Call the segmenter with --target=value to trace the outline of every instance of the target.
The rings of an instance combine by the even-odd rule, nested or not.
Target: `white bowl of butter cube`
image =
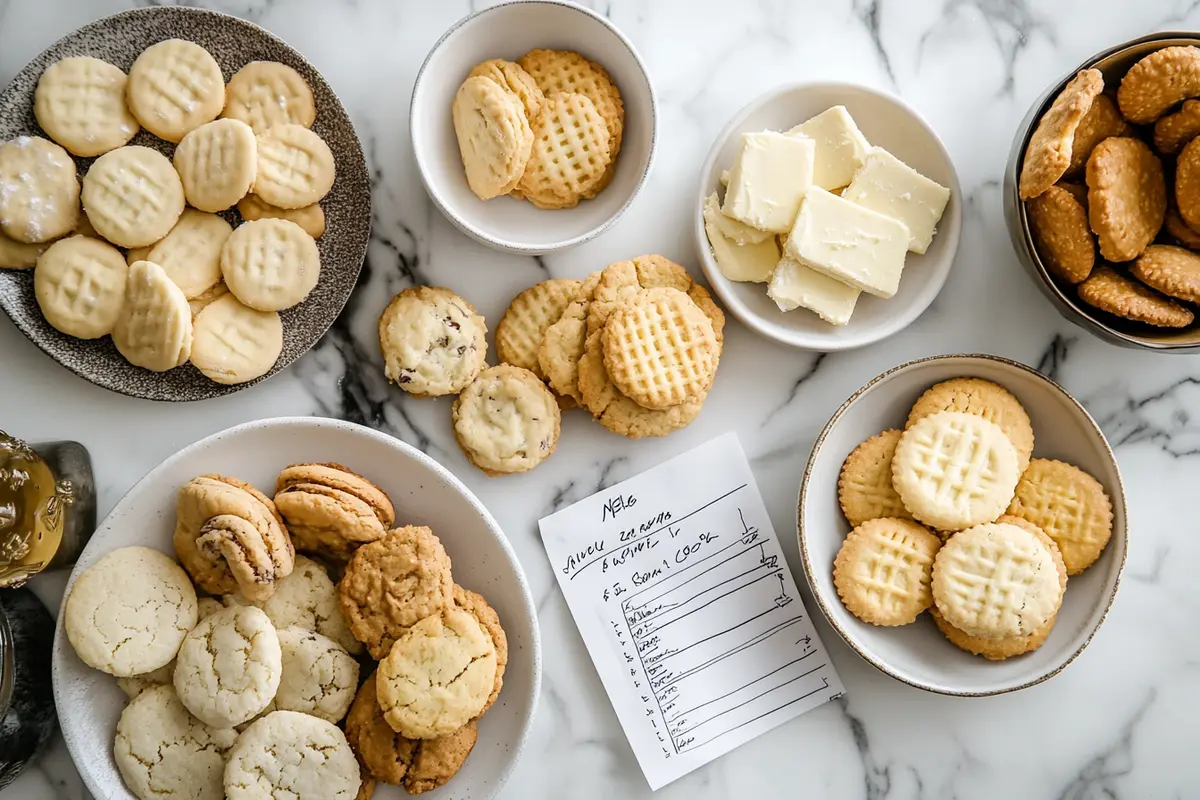
[[[781,88],[752,102],[738,113],[717,138],[704,165],[693,219],[699,259],[715,292],[740,321],[761,335],[797,348],[825,352],[858,348],[885,339],[909,325],[931,304],[948,277],[960,239],[963,197],[950,154],[926,121],[899,99],[866,87],[837,83],[808,83]]]

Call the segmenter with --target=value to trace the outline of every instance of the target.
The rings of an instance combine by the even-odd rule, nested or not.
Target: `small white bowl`
[[[913,322],[932,302],[947,279],[960,240],[963,194],[952,160],[938,136],[916,111],[896,97],[866,87],[851,84],[822,82],[791,85],[762,96],[743,108],[717,137],[704,164],[693,214],[694,234],[698,255],[708,280],[728,309],[746,326],[767,338],[804,350],[831,352],[862,347],[892,336]],[[870,143],[887,150],[918,171],[952,191],[929,251],[922,255],[909,252],[897,295],[887,300],[863,294],[847,326],[833,326],[804,308],[783,313],[767,295],[766,284],[732,282],[720,272],[706,235],[702,213],[705,200],[714,190],[723,196],[719,175],[734,164],[740,134],[764,130],[786,130],[834,106],[844,105]]]
[[[478,11],[460,20],[434,45],[416,77],[410,109],[410,135],[420,176],[431,199],[454,225],[483,244],[509,252],[538,255],[576,246],[600,234],[621,217],[646,181],[654,156],[657,130],[657,109],[654,91],[646,68],[632,43],[604,17],[578,5],[560,0],[518,0]],[[603,66],[619,89],[625,108],[624,130],[616,170],[611,183],[592,200],[582,200],[574,209],[540,210],[528,202],[507,197],[481,201],[468,187],[452,122],[451,105],[456,92],[474,65],[491,58],[515,59],[534,48],[573,50]]]
[[[417,449],[377,431],[338,420],[307,417],[268,419],[230,428],[188,446],[152,470],[127,493],[98,528],[71,575],[63,604],[79,574],[110,550],[131,545],[148,546],[173,555],[172,537],[176,492],[189,478],[208,473],[232,474],[271,494],[279,469],[296,462],[335,462],[344,464],[376,481],[396,505],[398,524],[427,524],[438,534],[452,560],[455,582],[482,593],[497,612],[508,637],[509,655],[503,687],[495,705],[480,722],[478,741],[470,757],[441,796],[494,798],[515,767],[529,732],[540,689],[541,663],[536,608],[519,562],[501,528],[476,497],[450,472]],[[114,678],[83,665],[67,640],[59,612],[52,667],[54,695],[66,744],[91,795],[112,800],[134,800],[117,771],[112,748],[115,726],[126,701]],[[396,800],[407,796],[400,788],[380,786],[376,797]]]
[[[798,507],[798,532],[803,567],[816,602],[834,629],[856,653],[877,669],[911,686],[940,694],[976,697],[1012,692],[1043,682],[1067,667],[1091,641],[1113,603],[1126,559],[1127,544],[1125,495],[1118,466],[1104,435],[1087,411],[1065,389],[1023,364],[988,355],[946,355],[909,362],[880,375],[850,397],[832,417],[815,442],[801,486]],[[1113,502],[1113,536],[1099,560],[1080,575],[1069,578],[1066,593],[1051,634],[1038,651],[993,663],[959,649],[948,642],[925,613],[913,624],[891,628],[868,625],[855,618],[840,602],[832,577],[834,559],[850,527],[840,511],[837,495],[838,474],[846,457],[860,442],[888,428],[902,428],[912,403],[931,385],[954,377],[979,377],[1000,384],[1015,395],[1029,414],[1035,435],[1034,456],[1073,463],[1098,479]]]

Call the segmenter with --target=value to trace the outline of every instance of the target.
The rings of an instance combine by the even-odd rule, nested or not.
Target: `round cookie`
[[[1183,147],[1176,161],[1174,192],[1174,199],[1180,215],[1187,226],[1194,230],[1200,229],[1200,139],[1193,139]]]
[[[221,255],[221,270],[228,289],[244,304],[259,311],[277,311],[289,308],[302,302],[317,284],[321,268],[319,251],[313,238],[295,223],[281,219],[262,219],[241,224],[225,242]]]
[[[534,135],[520,99],[504,86],[484,76],[469,76],[458,89],[452,102],[452,119],[468,186],[477,197],[486,200],[506,194],[516,188],[525,173],[534,142]]]
[[[846,459],[839,474],[838,491],[839,504],[844,515],[852,527],[857,527],[867,521],[884,517],[907,518],[911,517],[892,484],[892,462],[902,431],[893,429],[880,433],[857,446]]]
[[[332,188],[336,169],[333,155],[326,143],[315,133],[302,125],[294,124],[281,124],[257,134],[258,143],[257,172],[254,181],[254,193],[270,204],[284,209],[294,209],[309,206],[321,200]]]
[[[196,625],[198,616],[196,593],[186,573],[171,559],[159,551],[143,547],[125,547],[110,552],[85,570],[75,582],[66,601],[64,625],[68,639],[82,661],[95,669],[120,677],[144,674],[165,666],[176,654],[189,631]]]
[[[1067,170],[1071,162],[1073,141],[1078,127],[1094,101],[1103,89],[1103,75],[1097,69],[1088,69],[1079,72],[1063,89],[1039,120],[1031,136],[1023,158],[1019,179],[1019,196],[1024,201],[1039,195],[1057,182]]]
[[[79,211],[80,188],[75,165],[69,154],[60,146],[40,137],[21,136],[0,144],[0,231],[15,241],[30,244],[49,242],[75,230]]]
[[[929,612],[938,628],[952,644],[961,649],[983,657],[991,661],[1000,661],[1035,651],[1044,643],[1053,627],[1056,617],[1053,617],[1041,628],[1028,635],[996,638],[986,638],[970,635],[956,628],[945,620],[937,611],[936,607],[930,607]]]
[[[189,300],[198,297],[222,282],[220,259],[223,246],[233,232],[232,226],[220,216],[186,207],[175,225],[167,235],[149,248],[145,256],[139,260],[147,260],[159,265],[173,282],[177,284]]]
[[[553,279],[538,283],[517,295],[509,305],[495,331],[496,348],[500,362],[530,370],[541,379],[546,378],[538,359],[538,353],[548,328],[560,319],[567,306],[572,302],[582,285],[582,281],[571,279]]]
[[[1200,100],[1186,100],[1179,110],[1158,119],[1154,126],[1153,140],[1156,150],[1165,155],[1175,155],[1200,132]]]
[[[1113,516],[1111,500],[1098,480],[1077,467],[1060,461],[1034,458],[1018,483],[1015,494],[1007,513],[1035,525],[1053,539],[1061,554],[1068,576],[1076,575],[1087,569],[1099,558],[1111,537]]]
[[[1028,414],[1014,395],[1002,386],[980,378],[965,377],[951,379],[934,385],[923,393],[910,410],[905,427],[910,428],[920,419],[940,411],[953,411],[974,414],[998,425],[1005,433],[1017,451],[1019,471],[1023,472],[1028,465],[1034,446],[1034,434]]]
[[[132,248],[153,244],[167,235],[179,220],[185,205],[184,191],[179,176],[171,162],[159,152],[142,146],[126,146],[106,153],[94,161],[83,178],[81,198],[90,223],[102,237],[118,246]]]
[[[254,380],[269,372],[278,359],[283,347],[283,327],[278,312],[255,310],[243,304],[225,288],[225,284],[218,284],[221,288],[220,295],[205,302],[197,312],[195,300],[189,302],[194,315],[193,338],[190,360],[202,374],[215,382],[223,384],[239,384]]]
[[[126,105],[125,98],[127,76],[120,68],[94,57],[70,57],[56,62],[46,69],[39,79],[34,97],[34,113],[40,127],[55,141],[76,156],[95,157],[125,144],[139,131],[139,124]]]
[[[484,369],[454,401],[452,416],[455,438],[470,462],[491,476],[529,471],[553,454],[557,444],[561,423],[561,413],[555,396],[535,374],[526,369],[505,364]]]
[[[176,662],[174,658],[164,666],[147,673],[117,679],[118,685],[130,700],[152,687],[172,684]],[[225,607],[219,600],[209,597],[199,597],[197,601],[198,615],[198,620],[202,620]]]
[[[1070,190],[1057,185],[1050,187],[1039,196],[1026,201],[1026,211],[1031,231],[1039,254],[1049,270],[1056,276],[1075,285],[1088,277],[1095,263],[1095,244],[1090,230],[1086,206],[1075,198]]]
[[[1072,176],[1080,174],[1084,170],[1087,160],[1095,146],[1105,139],[1116,136],[1127,136],[1134,135],[1134,130],[1121,116],[1113,100],[1106,94],[1101,93],[1096,96],[1075,130],[1072,142],[1070,162],[1065,175]]]
[[[151,46],[141,53],[130,68],[126,96],[129,109],[143,127],[155,135],[170,142],[179,142],[187,133],[217,118],[225,103],[225,83],[220,67],[208,51],[193,42],[177,39],[168,39]]]
[[[300,74],[289,66],[274,61],[254,61],[247,64],[231,77],[226,88],[226,101],[221,116],[241,121],[258,133],[280,124],[297,124],[311,128],[316,116],[315,101],[310,87]]]
[[[1184,248],[1167,245],[1156,245],[1148,247],[1136,260],[1130,270],[1130,274],[1146,285],[1169,296],[1192,303],[1200,302],[1200,255]]]
[[[453,585],[450,560],[441,543],[428,527],[409,527],[392,530],[380,540],[361,546],[351,559],[338,586],[340,607],[354,636],[364,644],[374,658],[381,659],[388,654],[394,641],[409,628],[424,618],[438,614],[453,604]]]
[[[173,680],[176,691],[185,707],[202,722],[220,728],[236,726],[253,718],[267,708],[279,688],[282,668],[280,643],[276,630],[265,613],[254,606],[234,606],[215,613],[197,624],[184,640],[177,656],[177,665]]]
[[[532,144],[528,159],[515,187],[525,199],[542,209],[562,209],[575,207],[581,199],[593,196],[598,192],[612,158],[610,134],[603,118],[590,98],[581,93],[563,92],[548,95],[537,120],[532,125]]]
[[[1167,206],[1167,193],[1161,161],[1144,142],[1136,138],[1118,137],[1105,140],[1095,147],[1088,161],[1086,171],[1089,221],[1092,231],[1096,233],[1100,254],[1109,261],[1124,262],[1136,258],[1156,237],[1163,224]],[[1179,207],[1185,220],[1192,224],[1189,215],[1197,207],[1189,202],[1191,194],[1185,193]],[[1177,191],[1177,201],[1181,196],[1178,190],[1184,171],[1184,161],[1181,153]]]
[[[324,485],[353,495],[370,506],[383,524],[390,528],[395,521],[395,510],[386,493],[368,479],[354,472],[344,465],[330,462],[328,463],[296,463],[284,468],[277,478],[275,492],[279,493],[291,486],[302,483]]]
[[[182,182],[187,202],[192,206],[203,211],[216,212],[230,208],[248,194],[256,179],[257,161],[257,142],[254,132],[249,125],[237,119],[218,119],[200,126],[187,133],[176,147],[173,162]]]
[[[192,343],[192,315],[186,296],[160,266],[149,261],[139,261],[129,267],[123,306],[112,332],[113,343],[124,358],[133,364],[153,371],[165,371],[186,363],[190,355]]]
[[[434,738],[449,734],[465,725],[483,710],[494,684],[496,668],[496,653],[490,637],[470,613],[448,607],[440,616],[430,616],[415,624],[398,639],[379,666],[377,674],[378,698],[386,720],[393,729],[407,737],[417,739]]]
[[[265,798],[288,798],[292,800],[354,800],[361,784],[359,766],[342,731],[330,722],[309,715],[288,711],[275,711],[256,721],[244,730],[228,754],[224,777],[224,787],[228,800],[261,800]]]
[[[35,295],[42,314],[50,325],[61,332],[83,339],[95,339],[112,332],[120,317],[125,297],[129,269],[119,251],[104,242],[85,236],[73,236],[54,243],[39,258],[33,276]]]
[[[282,671],[278,691],[267,710],[286,710],[309,714],[336,724],[345,716],[354,698],[358,684],[359,663],[334,641],[312,631],[294,627],[278,629],[277,633],[281,650]]]
[[[325,233],[326,225],[324,212],[319,204],[315,204],[296,209],[284,209],[267,203],[251,193],[238,202],[237,208],[244,220],[249,221],[271,218],[284,219],[295,223],[316,240]]]
[[[602,328],[613,311],[640,295],[643,289],[673,288],[686,293],[709,318],[719,343],[723,343],[724,315],[706,290],[694,282],[683,267],[660,255],[652,254],[638,256],[630,260],[611,264],[602,271],[587,311],[587,331],[588,335]]]
[[[1134,124],[1147,124],[1153,122],[1166,111],[1181,101],[1200,94],[1200,49],[1192,46],[1172,46],[1160,49],[1144,57],[1130,67],[1121,81],[1117,95],[1119,107],[1125,118]]]
[[[578,365],[585,352],[587,339],[587,321],[590,305],[602,274],[598,271],[592,273],[582,282],[573,299],[564,310],[559,319],[547,327],[538,350],[538,361],[542,374],[555,392],[564,397],[569,397],[577,403],[583,403],[578,378]]]
[[[471,614],[492,640],[496,655],[496,675],[492,690],[483,708],[480,712],[480,716],[491,708],[500,693],[503,683],[503,677],[508,659],[508,650],[507,637],[501,625],[498,615],[482,595],[466,589],[456,584],[454,588],[454,602],[456,607]]]
[[[1163,231],[1176,243],[1191,250],[1200,250],[1200,234],[1190,229],[1179,215],[1178,210],[1169,204],[1164,220]]]
[[[387,378],[418,398],[458,393],[471,383],[484,367],[487,350],[485,321],[468,302],[447,288],[420,286],[403,290],[392,299],[379,319],[379,333]]]
[[[0,269],[20,270],[31,269],[35,266],[40,256],[47,250],[50,245],[46,243],[29,244],[16,241],[0,232]]]
[[[1091,276],[1077,287],[1077,294],[1082,301],[1105,312],[1127,319],[1158,327],[1179,328],[1189,326],[1194,321],[1194,312],[1169,298],[1163,296],[1139,282],[1129,279],[1107,266],[1103,266],[1096,269]]]
[[[833,578],[839,596],[847,609],[862,621],[879,626],[893,626],[911,623],[932,604],[931,583],[934,558],[941,545],[940,538],[912,520],[898,518],[882,518],[868,521],[856,527],[845,539],[834,561]]]
[[[514,62],[496,58],[482,62],[473,67],[468,77],[484,76],[491,79],[514,95],[521,102],[527,121],[537,120],[546,97],[531,75]]]
[[[296,548],[301,551],[317,554],[335,561],[346,561],[358,546],[378,540],[386,534],[387,528],[372,506],[352,493],[318,483],[295,483],[276,493],[274,501],[286,522]]]
[[[213,728],[193,717],[182,704],[172,686],[160,685],[146,690],[133,698],[122,712],[117,724],[113,755],[126,787],[140,800],[224,800],[224,754],[234,743],[238,734],[233,728]]]

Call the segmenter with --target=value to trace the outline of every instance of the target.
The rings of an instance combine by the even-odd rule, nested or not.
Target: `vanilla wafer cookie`
[[[517,295],[511,302],[496,329],[495,338],[498,357],[501,362],[529,370],[543,380],[546,376],[539,363],[538,353],[548,328],[560,319],[567,306],[572,302],[582,284],[578,279],[551,279],[534,285]]]
[[[628,302],[620,306],[609,316],[602,333],[603,359],[609,378],[620,391],[640,405],[652,409],[665,409],[699,397],[708,391],[715,375],[721,349],[711,321],[685,293],[673,288],[656,288],[642,291]]]
[[[56,142],[75,155],[83,157],[94,157],[126,144],[139,130],[139,124],[128,108],[125,100],[127,76],[121,69],[110,63],[92,57],[71,57],[56,62],[46,69],[39,79],[34,98],[34,113],[40,127]]]
[[[1028,414],[1014,395],[1002,386],[982,378],[965,377],[951,379],[934,385],[921,395],[911,409],[906,424],[906,430],[921,419],[939,411],[955,411],[974,414],[998,425],[1004,432],[1017,450],[1019,470],[1023,472],[1028,465],[1034,446],[1034,433]]]
[[[80,188],[74,163],[69,154],[59,145],[39,137],[21,136],[0,144],[0,231],[15,241],[32,244],[48,242],[68,234],[76,227],[79,210]]]
[[[458,393],[468,386],[485,366],[487,348],[485,320],[467,301],[448,288],[420,286],[404,290],[395,296],[379,319],[379,333],[387,377],[413,396],[426,397]]]
[[[226,88],[226,100],[221,116],[242,121],[258,132],[264,132],[278,124],[295,124],[311,128],[316,116],[316,107],[311,89],[301,75],[294,69],[281,63],[269,61],[254,61],[247,64],[232,76]]]
[[[893,484],[905,506],[916,520],[939,530],[954,531],[995,520],[1008,506],[1020,475],[1019,458],[1016,449],[1000,427],[980,416],[954,411],[941,411],[922,418],[906,429],[898,442],[893,460]]]
[[[302,125],[284,123],[257,134],[257,171],[253,186],[254,193],[271,205],[287,209],[303,208],[318,202],[331,190],[336,172],[334,157],[327,144],[315,133]]]
[[[224,218],[187,207],[169,234],[152,246],[144,256],[135,260],[147,260],[159,265],[182,290],[188,299],[201,296],[222,281],[220,259],[223,246],[234,230]]]
[[[572,398],[576,403],[583,403],[578,378],[578,366],[586,348],[588,310],[602,272],[593,272],[582,282],[573,300],[567,305],[559,319],[547,328],[538,352],[538,362],[548,383],[559,395]]]
[[[74,236],[54,243],[39,257],[34,274],[35,296],[42,313],[49,324],[63,333],[83,339],[96,339],[111,332],[121,313],[129,270],[122,255],[112,246],[91,237]]]
[[[186,297],[160,266],[148,261],[140,261],[130,266],[123,307],[112,333],[113,341],[121,355],[135,365],[154,371],[165,371],[186,363],[190,354],[192,342],[192,318]]]
[[[482,76],[489,78],[510,92],[521,102],[527,120],[532,121],[537,119],[545,99],[545,95],[531,75],[514,62],[496,58],[487,60],[473,67],[468,77]]]
[[[1055,616],[1039,629],[1030,634],[995,638],[985,638],[968,634],[956,628],[944,619],[934,605],[929,612],[939,630],[945,635],[949,642],[961,649],[992,661],[1000,661],[1032,652],[1042,646],[1052,629],[1056,618]]]
[[[255,181],[257,166],[257,144],[254,132],[246,123],[236,119],[218,119],[194,129],[185,135],[176,148],[173,160],[183,186],[187,203],[201,211],[216,212],[230,208],[248,194]]]
[[[452,415],[455,438],[470,462],[491,476],[529,471],[553,454],[559,436],[561,420],[560,411],[553,394],[535,374],[525,368],[504,364],[484,369],[462,392],[455,401]]]
[[[1066,570],[1052,540],[1034,527],[999,521],[975,526],[959,532],[945,542],[935,558],[932,585],[933,596],[938,612],[951,625],[969,635],[992,639],[1035,634],[1052,619],[1060,607],[1067,580]]]
[[[1060,461],[1045,459],[1033,459],[1017,485],[1015,495],[1008,509],[1008,514],[1025,520],[1037,526],[1053,540],[1061,553],[1068,575],[1079,574],[1093,564],[1103,552],[1111,537],[1113,517],[1112,503],[1100,482],[1079,468]]]
[[[931,583],[934,558],[942,543],[937,536],[916,522],[901,518],[881,518],[868,521],[856,527],[845,539],[834,561],[833,578],[838,594],[846,608],[862,621],[878,626],[893,626],[911,623],[932,604]]]
[[[516,187],[524,198],[540,208],[557,209],[574,207],[583,196],[597,189],[611,159],[609,131],[591,99],[580,93],[567,92],[548,95],[538,118],[533,125],[534,140],[528,163]]]
[[[249,221],[270,218],[286,219],[297,224],[316,240],[325,233],[326,223],[324,211],[318,203],[295,209],[284,209],[267,203],[255,195],[249,194],[237,203],[237,208],[244,220]]]
[[[485,200],[505,194],[516,188],[529,162],[534,136],[520,99],[491,78],[477,75],[466,79],[456,93],[452,106],[452,119],[468,184],[472,192],[481,199]]]
[[[91,166],[83,179],[82,192],[83,205],[90,221],[98,233],[113,244],[129,248],[141,247],[156,242],[166,236],[178,220],[185,206],[184,190],[178,174],[169,160],[157,151],[141,146],[126,146],[101,155]]]
[[[193,323],[193,341],[190,356],[191,363],[211,380],[223,384],[239,384],[253,380],[267,373],[276,362],[282,350],[283,330],[279,315],[272,311],[257,311],[241,303],[231,294],[227,293],[211,301],[195,317]]]
[[[317,284],[321,267],[319,253],[315,241],[296,224],[283,219],[265,219],[241,224],[226,240],[221,253],[221,270],[229,290],[244,304],[260,311],[276,311],[292,307],[303,301]]]
[[[910,518],[910,514],[903,504],[892,483],[892,462],[902,431],[894,429],[882,432],[858,445],[845,460],[840,473],[838,485],[838,495],[840,507],[851,526],[856,527],[869,520],[885,517]]]
[[[190,131],[216,118],[225,104],[225,83],[220,67],[207,50],[195,43],[179,39],[168,39],[153,45],[142,52],[130,68],[126,93],[129,109],[143,127],[155,135],[170,142],[178,142]]]

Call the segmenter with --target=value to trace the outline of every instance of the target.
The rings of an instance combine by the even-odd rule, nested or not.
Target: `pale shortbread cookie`
[[[484,369],[462,392],[454,403],[452,416],[455,438],[470,461],[490,476],[528,471],[554,453],[560,431],[561,413],[555,396],[533,372],[523,368],[505,364]]]
[[[387,378],[418,398],[459,393],[476,377],[484,366],[487,350],[485,319],[465,300],[448,288],[419,286],[404,290],[395,296],[379,318],[379,333]]]
[[[314,132],[299,124],[276,125],[265,132],[258,132],[258,147],[257,174],[254,181],[254,192],[269,204],[282,208],[301,208],[319,202],[332,188],[336,169],[333,155],[326,143]]]
[[[331,723],[313,716],[289,711],[276,711],[256,721],[244,730],[228,754],[223,786],[228,800],[354,800],[361,784],[359,765],[342,731]]]
[[[1112,503],[1100,482],[1079,468],[1060,461],[1044,459],[1033,459],[1019,482],[1007,513],[1037,526],[1051,538],[1059,548],[1068,575],[1077,575],[1092,565],[1103,552],[1111,536],[1113,519]]]
[[[388,724],[406,737],[420,739],[443,736],[457,730],[479,714],[486,703],[494,683],[496,668],[496,652],[490,637],[470,613],[455,608],[446,610],[439,616],[427,617],[414,625],[398,639],[379,666],[377,676],[378,698]]]
[[[187,202],[192,206],[203,211],[216,212],[230,208],[248,194],[256,179],[257,163],[257,141],[253,130],[245,123],[236,119],[219,119],[196,128],[185,135],[176,148],[173,161],[182,182]]]
[[[511,302],[496,329],[495,336],[497,353],[501,362],[528,369],[540,378],[545,378],[538,359],[538,353],[547,329],[560,319],[567,306],[572,302],[581,285],[581,281],[572,279],[553,279],[538,283],[517,295]]]
[[[496,58],[482,62],[471,69],[468,77],[483,76],[491,79],[517,97],[524,109],[527,120],[536,120],[546,97],[531,75],[514,62]]]
[[[132,264],[138,261],[149,260],[149,252],[153,249],[154,243],[136,248],[131,248],[126,250],[125,258],[128,265],[132,266]]]
[[[908,511],[920,522],[939,530],[954,531],[995,520],[1008,506],[1020,475],[1018,452],[999,426],[981,416],[955,411],[941,411],[917,420],[900,437],[893,460],[893,484]]]
[[[998,425],[1008,437],[1017,451],[1019,469],[1023,472],[1028,465],[1034,446],[1034,433],[1028,414],[1015,396],[1005,388],[993,382],[981,378],[965,377],[951,379],[934,385],[924,392],[912,406],[905,427],[909,428],[919,420],[939,411],[955,411],[974,414]]]
[[[260,311],[278,311],[297,305],[306,298],[318,282],[321,267],[319,251],[313,238],[296,224],[282,219],[263,219],[244,223],[235,230],[225,243],[221,256],[221,270],[229,290],[244,304]]]
[[[458,90],[452,104],[452,119],[468,184],[473,194],[485,200],[505,194],[516,188],[529,162],[534,136],[520,99],[504,87],[487,77],[475,76],[466,79]]]
[[[152,246],[141,260],[147,260],[159,265],[189,299],[200,297],[222,281],[220,260],[222,249],[233,230],[229,223],[217,215],[187,208],[168,234]]]
[[[174,658],[164,666],[147,673],[117,679],[118,685],[130,700],[143,692],[156,686],[171,685],[176,664]],[[197,597],[198,620],[202,620],[225,607],[220,600],[209,597]]]
[[[92,57],[70,57],[56,62],[46,69],[39,79],[34,98],[34,113],[40,127],[54,140],[76,156],[95,157],[125,144],[139,131],[139,124],[127,107],[125,99],[127,76],[121,69],[110,63]]]
[[[259,133],[276,125],[297,124],[311,128],[316,116],[316,109],[312,91],[302,76],[294,69],[281,63],[270,61],[254,61],[247,64],[234,74],[226,87],[226,101],[221,116],[242,121]]]
[[[335,723],[345,716],[355,696],[358,684],[359,663],[334,641],[312,631],[296,627],[290,627],[277,630],[281,652],[282,671],[278,690],[267,711],[286,710],[308,714]]]
[[[182,704],[172,686],[160,685],[141,693],[126,706],[117,723],[113,755],[126,787],[140,800],[224,800],[224,753],[233,745],[239,734],[232,728],[213,728],[193,717]]]
[[[893,626],[911,623],[932,604],[931,583],[934,558],[942,543],[938,536],[911,520],[899,518],[881,518],[868,521],[855,528],[844,541],[835,559],[833,573],[834,584],[845,607],[858,618],[872,625]]]
[[[185,206],[184,191],[178,174],[168,159],[157,151],[142,146],[126,146],[100,156],[91,166],[83,179],[82,196],[83,206],[95,230],[107,240],[122,247],[132,248],[153,244],[167,235],[178,220]]]
[[[92,667],[119,677],[143,674],[161,668],[173,659],[188,632],[196,625],[198,614],[196,593],[186,573],[169,557],[158,551],[143,547],[126,547],[110,552],[84,571],[75,582],[66,601],[64,625],[69,640],[82,661]]]
[[[190,307],[182,290],[170,279],[162,268],[150,261],[140,261],[130,267],[122,311],[112,332],[112,339],[121,355],[132,364],[154,371],[165,371],[186,363],[191,353],[193,327]]]
[[[278,360],[283,344],[283,327],[278,313],[259,311],[242,304],[234,295],[226,293],[212,300],[194,316],[190,361],[205,376],[218,383],[230,385],[248,382],[266,374]]]
[[[195,345],[195,319],[199,313],[218,299],[229,294],[228,288],[222,281],[194,298],[189,298],[188,302],[193,318],[193,352]]]
[[[76,227],[79,210],[80,188],[74,163],[69,154],[60,146],[40,137],[21,136],[0,144],[0,231],[13,240],[29,244],[48,242],[68,234]]]
[[[557,209],[574,207],[582,198],[596,194],[611,160],[610,134],[605,122],[591,99],[579,93],[549,94],[539,117],[533,124],[533,142],[528,161],[516,187],[524,198],[540,208]]]
[[[225,101],[225,85],[220,66],[204,48],[192,42],[179,39],[169,39],[153,45],[142,52],[134,62],[129,73],[126,96],[130,110],[144,128],[159,137],[171,142],[179,142],[188,132],[216,118],[223,108]]]
[[[250,194],[237,203],[237,208],[244,220],[251,221],[268,218],[286,219],[297,224],[315,239],[320,238],[325,232],[326,224],[324,211],[319,204],[315,204],[296,209],[283,209],[265,202],[254,194]]]
[[[1052,619],[1060,607],[1067,580],[1065,567],[1053,541],[1034,526],[1026,527],[1002,520],[969,528],[950,537],[938,552],[934,564],[932,590],[938,612],[951,625],[969,635],[992,639],[1014,636],[1028,636],[1038,631]]]
[[[123,306],[129,269],[119,251],[104,242],[89,237],[75,236],[55,242],[39,257],[34,275],[35,296],[43,315],[51,326],[69,335],[85,339],[95,339],[110,333],[117,323]]]
[[[603,272],[592,272],[582,283],[573,298],[558,319],[546,328],[538,353],[538,363],[547,381],[559,395],[572,398],[576,402],[582,403],[578,377],[578,365],[585,352],[588,331],[587,324],[590,306]]]
[[[892,462],[902,431],[894,429],[880,433],[857,446],[846,459],[839,476],[838,489],[839,504],[851,527],[857,527],[867,521],[884,517],[911,518],[892,483]]]
[[[182,703],[198,719],[214,727],[232,727],[248,721],[267,708],[279,688],[282,667],[280,642],[276,630],[264,611],[252,606],[225,608],[204,619],[189,632],[179,649],[173,683]]]
[[[38,258],[47,250],[50,244],[46,243],[39,243],[31,244],[15,241],[0,231],[0,269],[20,270],[31,269],[36,266]],[[87,219],[82,214],[81,219]]]

